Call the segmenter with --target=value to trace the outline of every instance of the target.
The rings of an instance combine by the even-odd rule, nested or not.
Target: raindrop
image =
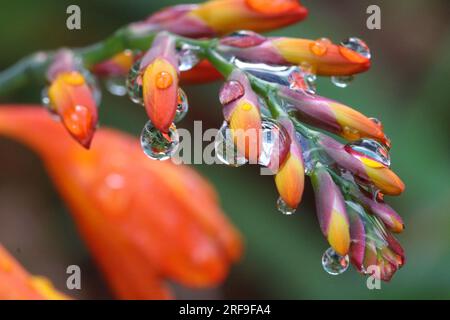
[[[370,50],[367,44],[362,40],[358,38],[354,37],[351,37],[341,42],[341,45],[356,52],[366,58],[370,60],[371,56]]]
[[[345,146],[345,150],[368,165],[372,167],[382,167],[380,166],[390,167],[390,158],[389,151],[383,145],[376,141],[371,139],[363,139],[349,143]]]
[[[106,79],[105,86],[108,91],[109,92],[113,95],[118,96],[125,96],[127,93],[127,88],[125,83],[126,81],[124,77],[120,76],[113,76]]]
[[[134,103],[144,105],[143,98],[142,80],[142,76],[140,66],[141,60],[137,60],[133,65],[128,74],[126,81],[126,86],[128,94],[130,98]]]
[[[340,88],[344,88],[348,87],[350,83],[354,80],[354,76],[350,75],[348,76],[332,76],[331,78],[331,82],[336,86]]]
[[[335,252],[333,248],[329,247],[324,253],[322,257],[322,265],[324,269],[328,274],[333,275],[339,275],[346,271],[348,269],[349,265],[349,259],[348,255],[342,256]]]
[[[175,125],[173,125],[169,128],[169,132],[167,133],[162,132],[155,128],[151,122],[152,121],[148,121],[144,127],[141,134],[140,140],[142,148],[145,154],[150,158],[156,160],[166,160],[172,157],[176,151],[178,147],[179,143],[179,137]]]
[[[284,152],[285,148],[289,147],[287,144],[289,140],[289,136],[285,129],[281,126],[275,121],[269,118],[264,118],[261,124],[261,150],[260,155],[258,161],[259,164],[266,167],[271,167],[271,169],[276,170],[282,163],[276,163],[279,158]]]
[[[178,56],[179,65],[178,68],[180,72],[182,72],[190,70],[199,63],[200,59],[198,55],[198,48],[196,51],[196,47],[187,46],[183,46],[181,50],[179,51]]]
[[[226,121],[224,121],[216,136],[215,141],[215,153],[220,162],[230,166],[237,167],[244,165],[247,161],[245,157],[239,153],[234,143],[231,130],[230,130]]]
[[[229,80],[231,81],[226,81],[220,89],[219,98],[220,103],[224,106],[234,101],[235,101],[243,96],[245,92],[244,88],[240,82],[233,80]]]
[[[189,107],[188,100],[187,96],[183,89],[179,88],[178,89],[178,99],[177,108],[174,120],[175,123],[177,123],[184,119],[188,112]]]
[[[311,43],[310,48],[311,52],[315,55],[319,56],[323,56],[327,51],[328,50],[328,46],[332,43],[331,42],[329,39],[325,38],[320,38]]]
[[[292,208],[286,204],[284,200],[280,197],[279,197],[277,201],[277,209],[282,213],[286,215],[291,215],[296,212],[296,208]]]
[[[60,117],[56,110],[55,110],[51,104],[50,99],[48,95],[48,87],[46,87],[42,90],[41,95],[41,101],[46,110],[48,111],[52,119],[56,121],[60,121]]]

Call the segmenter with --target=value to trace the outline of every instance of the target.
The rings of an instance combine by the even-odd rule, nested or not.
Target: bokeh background
[[[308,20],[271,34],[313,38],[327,37],[337,42],[349,36],[356,36],[365,40],[372,49],[373,69],[359,77],[345,90],[332,85],[328,79],[319,79],[318,94],[341,101],[381,120],[393,143],[392,156],[393,168],[406,183],[407,189],[400,197],[388,200],[404,218],[407,230],[398,238],[406,250],[407,264],[394,277],[391,283],[383,283],[381,290],[367,290],[365,279],[351,268],[342,275],[334,277],[324,272],[321,265],[321,256],[328,246],[320,231],[315,213],[313,194],[308,180],[303,202],[294,216],[283,216],[275,207],[277,196],[272,177],[259,175],[259,169],[254,167],[196,166],[217,188],[224,209],[245,237],[245,254],[222,287],[206,290],[176,289],[178,298],[364,299],[418,298],[433,299],[450,298],[450,128],[450,3],[446,0],[379,1],[324,0],[320,1],[304,0],[303,4],[310,9]],[[31,273],[49,276],[57,288],[77,298],[107,298],[112,297],[77,233],[68,212],[58,196],[37,156],[18,143],[0,137],[0,240]],[[183,1],[134,0],[96,1],[17,0],[2,1],[0,13],[0,69],[4,69],[23,56],[38,50],[52,49],[63,46],[83,46],[102,39],[124,24],[141,19],[159,8]],[[190,128],[194,120],[202,120],[204,129],[220,127],[222,117],[217,95],[219,83],[185,87],[190,99],[190,114],[179,126]],[[101,108],[101,124],[119,128],[137,136],[147,119],[144,111],[124,98],[117,98],[105,93]],[[79,291],[65,291],[66,267],[71,264],[81,265],[83,290]],[[69,4],[78,4],[82,11],[82,30],[70,31],[65,28],[66,9]],[[25,88],[14,95],[0,98],[1,102],[37,102],[39,98],[38,86]],[[366,29],[366,7],[374,3],[381,7],[382,30]]]

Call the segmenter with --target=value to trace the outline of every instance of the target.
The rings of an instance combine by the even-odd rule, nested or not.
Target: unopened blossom
[[[384,144],[389,144],[389,140],[384,133],[380,124],[367,117],[361,113],[341,103],[316,95],[312,95],[303,90],[291,90],[287,88],[281,88],[279,95],[287,102],[289,112],[303,122],[339,135],[347,140],[352,141],[364,138],[369,138],[377,140]]]
[[[332,138],[325,135],[321,134],[319,139],[319,143],[328,155],[338,166],[349,171],[360,179],[361,181],[374,186],[380,190],[383,194],[394,195],[401,194],[404,190],[405,186],[401,179],[391,170],[382,164],[372,160],[366,160],[363,158],[358,158],[349,153],[345,150],[345,146]]]
[[[350,218],[352,243],[350,251],[350,258],[353,264],[360,272],[372,275],[377,278],[385,281],[389,281],[397,270],[403,266],[405,262],[405,257],[403,249],[397,241],[389,232],[385,230],[381,222],[375,217],[371,217],[364,213],[364,209],[360,206],[352,202],[347,202],[348,213]]]
[[[285,159],[280,163],[280,167],[275,176],[275,180],[276,186],[282,200],[291,208],[297,208],[302,198],[304,187],[304,181],[305,177],[301,146],[295,135],[295,131],[291,122],[287,119],[281,122],[286,129],[290,138],[289,150]]]
[[[28,273],[7,251],[4,247],[0,245],[0,300],[64,300],[69,298],[55,289],[49,280],[41,276],[33,276]]]
[[[35,107],[3,106],[0,110],[0,134],[19,140],[33,148],[42,158],[49,173],[62,197],[70,208],[79,229],[100,269],[104,274],[114,292],[119,298],[136,299],[167,298],[171,296],[165,280],[169,279],[190,287],[203,287],[216,285],[223,281],[232,263],[241,256],[241,241],[239,235],[218,206],[217,196],[211,186],[190,168],[168,162],[150,161],[142,152],[137,140],[123,133],[109,129],[99,129],[92,147],[89,151],[80,147],[69,139],[58,124],[51,120],[43,109]]]
[[[224,119],[228,122],[236,145],[239,152],[244,155],[252,163],[258,163],[258,159],[261,151],[261,119],[258,98],[252,89],[248,79],[243,72],[236,70],[229,77],[221,90],[220,99],[223,106]]]
[[[142,28],[161,29],[185,36],[194,37],[209,37],[217,35],[224,34],[241,29],[248,29],[256,31],[267,31],[294,23],[304,19],[307,14],[307,9],[301,5],[299,0],[210,0],[199,4],[193,5],[180,5],[167,8],[150,16],[147,20],[133,25],[137,28]]]
[[[165,33],[160,33],[155,39],[150,50],[144,55],[140,63],[140,67],[142,71],[142,76],[143,98],[145,108],[152,123],[156,128],[164,132],[168,131],[174,120],[178,101],[178,65],[175,48],[175,39]]]
[[[344,199],[341,192],[324,166],[318,166],[313,171],[311,175],[311,179],[314,190],[316,202],[316,209],[320,225],[322,232],[327,239],[332,248],[339,254],[343,256],[347,254],[350,246],[350,233],[349,222],[345,206]]]
[[[326,39],[312,40],[282,37],[264,37],[253,32],[248,32],[245,34],[241,33],[233,34],[221,40],[219,50],[225,54],[231,55],[245,61],[250,61],[254,63],[262,63],[278,65],[299,65],[308,66],[311,72],[318,75],[333,76],[337,76],[350,75],[363,72],[369,69],[371,62],[370,57],[366,56],[343,45],[337,45]]]

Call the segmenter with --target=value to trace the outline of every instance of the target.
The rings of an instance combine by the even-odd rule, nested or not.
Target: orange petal
[[[388,195],[397,195],[401,194],[404,190],[405,186],[401,179],[391,170],[385,167],[376,167],[364,164],[366,173],[370,180],[376,187],[380,189],[381,192]]]
[[[69,298],[56,290],[50,282],[50,281],[43,277],[36,277],[29,275],[27,271],[0,245],[0,300],[63,300]]]
[[[154,126],[158,129],[164,132],[168,132],[169,128],[173,122],[176,113],[178,97],[178,77],[177,72],[173,65],[163,58],[156,58],[153,62],[146,67],[143,77],[143,92],[144,104],[148,115]]]
[[[370,66],[370,59],[363,56],[345,47],[333,44],[325,40],[313,40],[290,38],[275,38],[272,43],[286,61],[292,64],[300,65],[305,63],[311,66],[313,72],[319,75],[335,76],[344,75],[350,75],[368,70]]]
[[[169,162],[150,161],[143,153],[138,140],[115,130],[100,129],[90,151],[81,148],[61,133],[61,127],[47,116],[44,109],[14,106],[0,108],[0,133],[19,139],[34,148],[43,158],[49,173],[69,207],[79,228],[100,268],[118,297],[130,299],[158,299],[171,297],[165,282],[166,277],[187,286],[200,287],[216,285],[222,281],[227,274],[232,262],[240,257],[242,248],[240,236],[228,220],[218,205],[217,197],[211,186],[192,169]]]
[[[81,144],[85,147],[89,148],[96,128],[98,117],[97,108],[91,90],[85,81],[84,77],[77,71],[60,73],[52,83],[49,88],[48,93],[51,105],[60,117],[64,125],[70,134]]]
[[[230,116],[230,127],[236,145],[239,152],[244,155],[251,163],[257,163],[259,156],[261,147],[260,145],[261,141],[260,137],[261,125],[261,116],[258,107],[247,100],[240,100]]]

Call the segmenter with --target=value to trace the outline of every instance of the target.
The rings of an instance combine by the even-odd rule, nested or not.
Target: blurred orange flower
[[[211,186],[192,169],[169,162],[150,161],[142,152],[137,140],[123,133],[110,129],[99,129],[90,150],[85,150],[66,135],[62,127],[52,120],[43,108],[16,105],[0,107],[0,133],[21,141],[33,148],[42,158],[49,173],[72,212],[74,218],[94,257],[117,296],[126,299],[153,299],[170,298],[170,292],[164,280],[170,279],[187,286],[196,287],[212,286],[220,283],[226,275],[232,262],[236,261],[241,255],[241,239],[239,234],[229,222],[219,207],[216,195]]]
[[[64,300],[69,298],[55,289],[50,282],[50,281],[43,277],[39,276],[32,276],[12,257],[2,245],[0,245],[0,299],[5,300]]]

